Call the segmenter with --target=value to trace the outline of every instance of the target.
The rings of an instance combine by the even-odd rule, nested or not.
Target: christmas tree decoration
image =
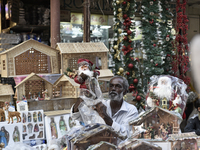
[[[135,66],[131,63],[129,65],[128,63],[128,68],[131,69]]]
[[[140,101],[141,100],[141,96],[138,95],[136,98],[137,101]]]
[[[138,83],[138,79],[134,79],[133,81],[135,85],[136,84]]]
[[[121,66],[119,69],[120,74],[121,73],[125,72],[124,71],[124,70]]]

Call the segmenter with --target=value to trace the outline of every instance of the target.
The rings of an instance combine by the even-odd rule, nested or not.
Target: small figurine
[[[31,122],[32,116],[31,118],[31,113],[29,111],[28,116],[28,122]]]
[[[159,106],[159,103],[157,99],[157,95],[156,97],[153,91],[153,86],[150,86],[150,90],[149,95],[147,99],[147,104],[150,108],[151,107]]]
[[[26,125],[23,125],[23,132],[26,132]]]
[[[22,122],[25,123],[26,121],[26,114],[24,113],[23,112],[22,119],[23,117]]]
[[[0,135],[1,139],[0,137],[0,143],[4,143],[5,147],[8,145],[9,141],[9,132],[5,129],[4,125],[3,127],[1,127]]]
[[[27,125],[28,131],[28,133],[31,134],[32,132],[33,125],[30,123]]]
[[[41,122],[42,120],[42,114],[39,110],[38,115],[38,121]]]
[[[169,109],[170,110],[175,110],[173,111],[177,112],[181,114],[182,112],[182,108],[181,110],[180,106],[182,102],[182,100],[180,96],[181,95],[177,95],[177,96],[173,102],[173,103]]]
[[[38,124],[35,124],[34,128],[34,132],[39,132],[39,128]]]
[[[14,112],[9,111],[9,107],[8,104],[5,108],[5,111],[9,112],[8,113],[8,121],[9,119],[8,125],[10,122],[10,119],[12,119],[12,122],[11,123],[13,123],[13,117],[17,116],[16,117],[17,119],[17,123],[20,122],[21,122],[21,118],[20,113],[16,111]]]
[[[66,131],[67,131],[67,127],[65,122],[63,118],[63,116],[60,116],[59,126],[61,131],[61,132]]]
[[[168,137],[168,132],[165,128],[165,124],[163,123],[162,122],[159,128],[160,132],[160,137],[164,140],[166,140]]]
[[[29,94],[29,99],[32,99],[32,96],[30,91]]]
[[[19,142],[20,140],[20,133],[17,126],[15,126],[13,133],[13,141],[15,142]]]
[[[33,121],[36,122],[37,122],[37,113],[35,111],[33,114]]]
[[[51,118],[50,126],[51,130],[51,137],[54,138],[58,138],[58,134],[56,124],[54,120],[54,118]]]
[[[43,131],[40,131],[38,136],[36,137],[39,138],[43,138]]]

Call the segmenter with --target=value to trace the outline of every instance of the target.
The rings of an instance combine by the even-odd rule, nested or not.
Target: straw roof
[[[161,150],[163,149],[159,146],[155,144],[150,144],[152,143],[143,140],[129,139],[128,139],[124,141],[118,145],[118,148],[121,149],[130,149],[128,148],[135,149],[147,150],[152,149],[157,150]]]
[[[168,142],[169,141],[175,141],[179,140],[192,139],[200,139],[200,136],[196,135],[196,133],[194,132],[190,132],[188,133],[173,134],[169,134]]]
[[[75,80],[69,77],[64,74],[62,75],[58,78],[54,84],[54,85],[58,85],[60,82],[64,82],[68,81],[74,86],[78,87],[81,85],[77,83],[74,81]]]
[[[92,145],[91,145],[86,149],[89,150],[95,150],[96,148],[96,150],[101,148],[101,147],[106,145],[106,146],[111,148],[109,149],[116,150],[117,148],[117,146],[108,142],[104,141],[102,141],[96,144]]]
[[[12,85],[6,85],[0,84],[0,96],[14,95],[14,94],[13,90]]]
[[[81,133],[77,135],[73,135],[75,136],[71,138],[71,140],[74,144],[77,143],[81,142],[82,141],[87,141],[89,138],[97,136],[99,134],[101,134],[105,132],[106,131],[107,131],[111,132],[110,136],[112,134],[113,137],[118,137],[118,138],[123,140],[124,139],[126,138],[117,132],[115,131],[113,131],[115,130],[111,127],[107,125],[103,125],[97,124],[95,125],[92,127],[91,126],[91,130],[90,130],[86,128],[85,130],[81,130],[82,133]]]
[[[64,54],[69,53],[67,54],[72,53],[88,53],[103,52],[107,52],[109,51],[107,47],[106,47],[104,43],[99,42],[97,43],[57,43],[56,49],[60,50],[60,52]]]
[[[27,50],[31,48],[34,48],[38,50],[42,49],[47,52],[50,50],[48,49],[51,49],[56,52],[58,51],[58,50],[49,46],[44,44],[32,39],[28,39],[30,40],[27,40],[7,50],[2,52],[3,53],[0,53],[1,54],[5,54],[11,52],[11,51],[20,49],[20,50],[22,49]]]
[[[149,110],[148,110],[133,120],[128,123],[131,125],[141,125],[145,119],[153,115],[152,114],[152,113],[157,112],[159,111],[164,112],[176,117],[181,120],[182,120],[182,118],[180,114],[176,112],[167,110],[157,106],[153,108],[152,108]]]
[[[46,83],[47,81],[50,85],[54,85],[53,84],[41,77],[34,73],[32,73],[29,75],[16,86],[14,87],[16,88],[20,85],[24,83],[29,80],[39,80],[37,79],[44,80]]]

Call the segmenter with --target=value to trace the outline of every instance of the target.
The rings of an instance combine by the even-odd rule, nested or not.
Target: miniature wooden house
[[[40,98],[38,99],[42,98],[44,99],[43,93],[46,89],[47,93],[46,94],[49,98],[50,100],[52,97],[53,85],[48,81],[44,79],[38,75],[34,73],[32,73],[23,80],[16,86],[15,86],[17,93],[17,99],[20,100],[25,96],[27,100],[38,98],[36,97]],[[33,98],[34,96],[35,98]]]
[[[161,139],[165,140],[167,139],[169,134],[177,134],[179,131],[179,123],[181,122],[182,118],[179,113],[169,111],[160,107],[155,107],[149,110],[148,110],[137,118],[130,122],[128,123],[131,125],[133,125],[133,133],[135,129],[134,126],[138,126],[142,124],[143,124],[143,129],[147,130],[144,132],[139,136],[139,138],[152,139]]]
[[[63,74],[63,75],[60,76],[54,84],[56,87],[55,89],[57,90],[54,91],[55,95],[54,97],[69,98],[78,98],[79,94],[79,89],[80,85],[75,82],[74,79],[72,79],[69,77]]]
[[[110,143],[108,142],[102,141],[94,145],[89,146],[87,149],[88,150],[117,150],[117,146]]]
[[[196,132],[189,132],[191,133],[186,133],[174,134],[170,134],[169,137],[168,141],[172,142],[171,143],[171,150],[199,150],[200,148],[200,136],[198,136],[194,133]]]
[[[99,70],[100,74],[100,76],[98,78],[99,83],[102,93],[107,92],[108,92],[109,88],[109,83],[110,79],[115,75],[110,71],[112,70],[106,69],[102,69],[104,70]]]
[[[116,132],[109,126],[105,125],[97,125],[97,127],[92,127],[88,129],[86,129],[81,133],[76,136],[71,138],[70,142],[71,144],[72,150],[77,150],[75,149],[83,150],[87,149],[90,145],[96,144],[100,142],[101,141],[105,141],[115,145],[119,144],[117,143],[119,142],[125,138],[126,137],[124,137],[120,135]]]
[[[64,73],[68,67],[69,68],[72,70],[74,69],[76,70],[78,69],[78,65],[77,63],[78,59],[83,58],[88,59],[93,62],[96,66],[101,68],[102,69],[107,69],[108,67],[108,61],[107,52],[109,51],[107,48],[104,44],[105,43],[57,43],[57,45],[56,50],[57,48],[60,52],[61,56],[61,73]],[[99,66],[99,60],[101,60],[101,66]]]
[[[30,39],[7,50],[1,53],[0,54],[0,74],[4,77],[12,77],[18,75],[27,75],[33,72],[37,73],[38,74],[52,74],[59,73],[58,55],[58,51],[57,50],[39,42],[35,40]]]
[[[4,103],[7,102],[11,102],[12,100],[12,95],[14,95],[14,94],[13,90],[12,85],[6,85],[0,84],[0,108],[3,108],[4,107]]]
[[[162,148],[154,144],[152,144],[148,142],[143,140],[129,139],[119,144],[118,147],[119,150],[162,150]]]

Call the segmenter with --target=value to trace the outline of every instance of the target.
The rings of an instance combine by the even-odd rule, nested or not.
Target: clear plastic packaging
[[[155,75],[150,78],[151,82],[148,84],[148,91],[146,99],[146,109],[149,109],[156,106],[159,106],[163,108],[168,110],[177,112],[181,114],[182,115],[185,109],[186,104],[188,96],[187,92],[186,91],[187,85],[180,79],[176,77],[168,75],[163,75],[157,76]]]
[[[84,102],[81,103],[78,108],[83,120],[86,125],[88,124],[95,123],[105,124],[105,122],[94,109],[96,104],[97,104],[102,101],[103,98],[101,90],[97,79],[93,77],[89,78],[85,81],[85,82],[87,89],[81,88],[80,91],[80,98],[82,98]]]

